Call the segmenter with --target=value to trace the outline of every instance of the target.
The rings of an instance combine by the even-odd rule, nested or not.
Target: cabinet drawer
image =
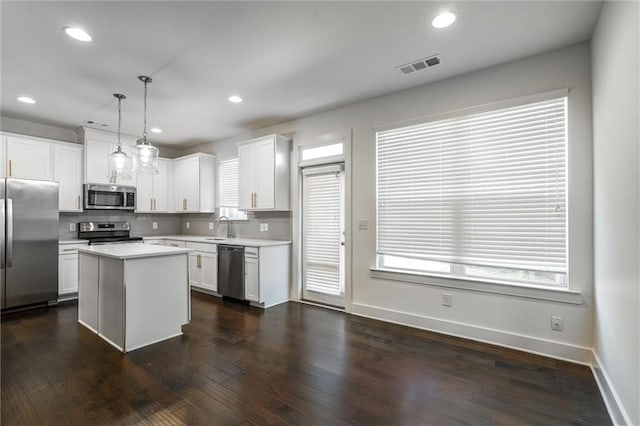
[[[86,244],[63,244],[59,245],[59,255],[76,254],[78,253],[77,250],[78,247],[85,247],[88,245]]]
[[[258,259],[259,255],[259,249],[256,247],[245,247],[245,258],[254,259]]]
[[[217,252],[217,245],[215,244],[209,243],[205,243],[187,242],[186,244],[186,248],[188,248],[196,250],[200,252],[211,253],[216,254]]]
[[[184,241],[170,240],[166,240],[166,246],[175,247],[185,248],[186,247],[186,243]]]

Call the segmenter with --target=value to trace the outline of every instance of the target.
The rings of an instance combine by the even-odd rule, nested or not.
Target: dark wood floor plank
[[[258,425],[273,424],[336,425],[357,424],[361,425],[418,424],[428,425],[611,424],[591,372],[587,367],[481,343],[343,314],[312,306],[290,303],[263,310],[194,292],[192,299],[192,320],[182,336],[123,355],[77,323],[77,305],[72,303],[2,317],[1,388],[1,425]]]

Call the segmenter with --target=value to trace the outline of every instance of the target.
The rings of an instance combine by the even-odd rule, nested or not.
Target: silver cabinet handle
[[[6,219],[7,223],[6,230],[6,267],[8,268],[12,267],[13,247],[13,199],[7,199],[7,204]]]
[[[153,200],[151,197],[150,202],[150,210],[153,210]]]
[[[80,209],[81,207],[81,195],[78,195],[77,198],[77,209]]]
[[[4,269],[5,267],[5,231],[1,229],[2,235],[2,241],[0,241],[0,260],[1,268]],[[5,199],[0,199],[0,217],[5,217]],[[2,184],[4,185],[4,179],[0,179],[2,180]]]
[[[202,258],[200,254],[198,254],[197,257],[197,267],[200,268],[202,267]]]

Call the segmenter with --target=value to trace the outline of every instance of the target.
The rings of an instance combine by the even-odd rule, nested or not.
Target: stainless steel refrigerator
[[[0,214],[2,218],[0,252],[1,274],[1,306],[3,310],[56,302],[58,290],[58,243],[59,235],[58,186],[56,182],[7,178],[0,180]]]

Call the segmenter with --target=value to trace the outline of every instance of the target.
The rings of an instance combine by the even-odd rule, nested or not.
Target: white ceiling
[[[123,105],[123,133],[139,135],[142,129],[142,84],[136,79],[139,74],[151,75],[155,81],[149,86],[149,125],[162,127],[164,134],[151,136],[152,143],[177,148],[218,140],[246,131],[391,92],[401,90],[590,39],[600,10],[600,2],[557,1],[551,2],[321,2],[317,3],[227,2],[1,2],[1,112],[4,116],[75,129],[89,120],[108,124],[107,130],[115,130],[116,105],[111,93],[122,92],[128,96]],[[439,53],[441,65],[404,76],[394,66]],[[448,8],[459,16],[454,26],[436,31],[429,22],[437,13]],[[81,43],[64,35],[63,26],[81,25],[94,37],[91,43]],[[38,100],[36,105],[21,104],[15,97],[26,94]],[[246,100],[241,104],[230,104],[226,97],[237,93]]]

